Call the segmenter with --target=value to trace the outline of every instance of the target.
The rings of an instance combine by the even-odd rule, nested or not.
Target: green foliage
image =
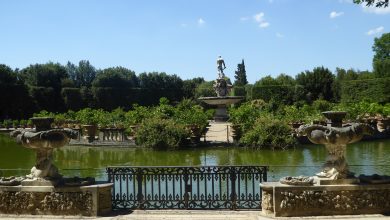
[[[346,118],[350,120],[355,120],[363,117],[368,115],[371,116],[375,116],[380,115],[385,116],[385,117],[390,115],[390,104],[386,102],[385,106],[378,103],[372,103],[365,101],[360,101],[362,102],[350,103],[341,103],[333,107],[333,110],[340,111],[345,111],[349,114],[347,114]]]
[[[81,92],[82,91],[78,88],[63,88],[61,92],[62,96],[64,100],[65,105],[67,109],[78,110],[82,108],[83,106],[83,98]]]
[[[374,54],[375,52],[373,59],[373,64],[375,75],[378,77],[390,77],[390,33],[385,33],[379,38],[375,38],[373,48]]]
[[[174,121],[175,120],[169,119],[150,118],[144,121],[137,130],[136,135],[137,137],[136,141],[137,145],[147,147],[158,148],[162,149],[182,146],[184,142],[190,135],[189,133],[182,124],[179,124]]]
[[[151,109],[148,107],[136,105],[133,105],[133,110],[129,111],[125,113],[125,120],[128,125],[134,125],[142,123],[143,121],[144,120],[151,117],[152,113],[151,114]]]
[[[27,118],[31,113],[35,111],[35,106],[32,99],[29,95],[28,89],[24,83],[24,82],[17,78],[17,71],[14,71],[9,67],[0,63],[0,119],[9,118]]]
[[[332,72],[328,69],[323,67],[318,67],[313,69],[313,71],[306,71],[301,73],[296,76],[296,82],[304,88],[306,99],[309,103],[317,99],[324,99],[329,101],[333,99],[334,96],[332,87],[334,79]]]
[[[367,7],[375,5],[375,7],[388,7],[389,1],[390,0],[353,0],[353,2],[357,4],[361,4],[365,3]]]
[[[244,86],[234,86],[233,89],[233,96],[242,96],[246,97],[246,91]]]
[[[253,128],[243,134],[243,136],[240,140],[240,143],[246,146],[249,146],[261,148],[281,149],[285,149],[293,146],[297,143],[296,142],[295,138],[292,137],[290,128],[286,122],[281,120],[275,119],[271,117],[260,117],[255,121]]]
[[[229,121],[234,125],[240,125],[242,130],[244,133],[250,129],[254,124],[256,120],[262,113],[261,111],[262,111],[261,107],[257,106],[254,104],[248,102],[243,104],[236,108],[230,108],[229,111],[229,117],[230,115]]]
[[[55,117],[55,113],[49,112],[45,110],[41,110],[40,112],[36,113],[33,114],[34,117],[53,117],[53,118]]]
[[[103,70],[99,72],[97,76],[91,84],[95,87],[106,87],[125,88],[138,87],[138,79],[135,74],[135,72],[130,70],[123,67],[116,67],[114,68],[108,68]]]
[[[371,102],[376,102],[383,103],[390,102],[390,77],[385,78],[381,78],[362,80],[356,80],[346,81],[342,82],[341,87],[341,101],[349,103],[352,102],[359,102],[365,100]]]
[[[183,97],[186,98],[191,98],[195,97],[195,91],[199,84],[200,84],[206,81],[201,77],[197,77],[189,80],[184,80],[183,83],[183,88],[182,86],[183,93]]]
[[[216,94],[213,88],[213,81],[209,81],[199,84],[198,86],[195,90],[195,98],[204,97],[209,97],[216,96]]]
[[[178,122],[185,125],[195,125],[202,131],[207,127],[208,123],[208,115],[204,112],[203,108],[197,105],[193,105],[193,106],[177,108],[175,114],[174,119]]]
[[[248,83],[246,73],[244,60],[242,60],[242,63],[237,65],[237,70],[235,72],[235,80],[234,85],[237,86],[243,86],[247,84]]]
[[[106,116],[102,110],[97,110],[89,108],[86,108],[81,110],[76,113],[76,120],[80,122],[81,124],[90,125],[98,125],[99,121]]]

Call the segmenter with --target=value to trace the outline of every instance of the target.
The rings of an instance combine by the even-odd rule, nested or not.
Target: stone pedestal
[[[285,185],[278,182],[267,182],[261,184],[262,196],[262,214],[274,217],[311,216],[341,215],[372,214],[386,214],[390,213],[390,184],[351,184],[329,185],[297,186]]]
[[[77,187],[64,187],[42,186],[0,186],[0,214],[19,214],[46,215],[72,215],[95,216],[107,214],[111,211],[111,193],[112,183],[106,183],[94,185]]]

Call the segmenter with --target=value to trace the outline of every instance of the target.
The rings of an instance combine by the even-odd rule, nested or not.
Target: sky
[[[224,58],[226,65],[225,74],[232,79],[238,63],[244,58],[248,81],[252,83],[267,75],[276,76],[282,73],[293,76],[303,71],[323,66],[335,71],[336,67],[360,70],[372,70],[373,40],[390,30],[390,8],[368,8],[361,5],[352,4],[352,0],[54,0],[0,0],[0,62],[14,68],[24,68],[34,63],[58,62],[65,65],[68,61],[76,64],[81,60],[89,60],[93,66],[100,69],[118,66],[123,66],[138,73],[158,71],[177,75],[184,79],[200,77],[213,81],[217,76],[216,60],[219,55]]]

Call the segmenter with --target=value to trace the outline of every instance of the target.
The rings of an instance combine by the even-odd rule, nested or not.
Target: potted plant
[[[88,141],[88,142],[92,142],[96,139],[95,138],[97,131],[97,126],[99,122],[99,118],[96,111],[89,108],[85,108],[77,112],[76,119],[77,120],[82,124],[83,132]]]

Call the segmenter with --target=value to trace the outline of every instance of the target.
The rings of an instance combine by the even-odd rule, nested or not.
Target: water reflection
[[[105,166],[188,166],[211,165],[270,165],[269,180],[276,180],[283,176],[290,175],[294,176],[299,175],[312,175],[317,172],[325,160],[326,156],[326,152],[325,147],[317,145],[304,145],[291,150],[282,151],[260,150],[232,147],[194,148],[171,151],[161,151],[149,149],[136,148],[96,147],[84,147],[67,146],[57,150],[54,153],[54,160],[57,166],[62,169],[61,173],[70,176],[94,176],[100,179],[105,179]],[[357,174],[372,174],[374,173],[390,175],[390,163],[387,158],[390,153],[390,140],[381,140],[383,141],[361,142],[349,145],[347,151],[347,159],[351,167],[351,171]],[[0,169],[30,169],[33,165],[35,161],[35,153],[31,150],[24,148],[5,135],[0,135]],[[21,172],[29,172],[27,171],[6,171],[8,175],[20,175]],[[352,166],[354,165],[366,165],[364,166]]]

